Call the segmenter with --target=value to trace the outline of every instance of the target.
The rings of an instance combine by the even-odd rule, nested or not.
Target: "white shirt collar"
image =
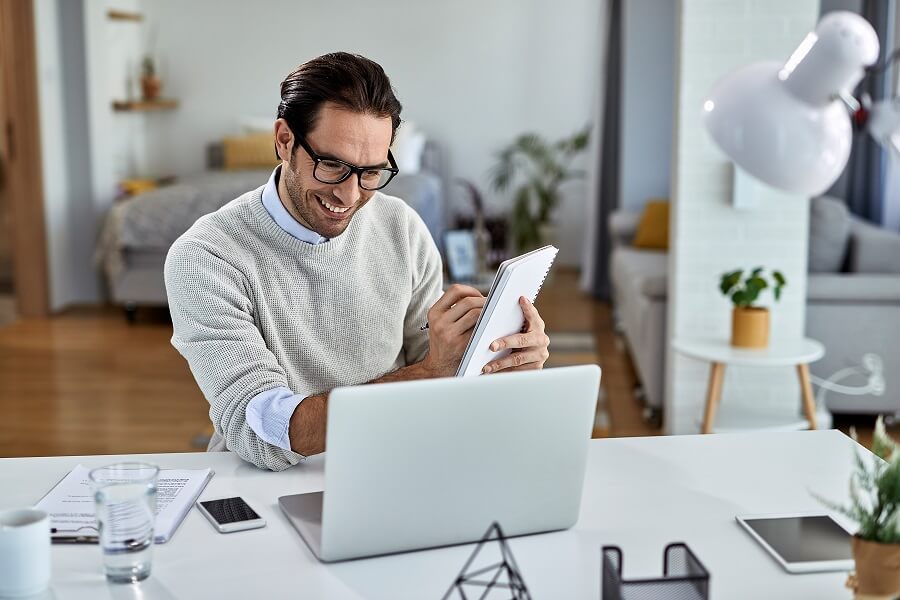
[[[273,171],[262,193],[262,202],[265,208],[276,224],[293,237],[305,242],[315,245],[330,241],[329,240],[299,223],[287,210],[282,203],[278,193],[277,181],[280,174],[281,164],[273,170]]]

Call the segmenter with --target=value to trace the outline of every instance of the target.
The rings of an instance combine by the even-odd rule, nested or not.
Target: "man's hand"
[[[475,288],[456,284],[449,288],[428,312],[429,338],[429,351],[421,363],[432,377],[454,376],[485,302],[484,296]]]
[[[512,353],[504,358],[489,362],[483,369],[483,373],[507,372],[523,370],[542,369],[545,362],[549,356],[549,338],[545,333],[545,325],[534,305],[526,297],[520,297],[519,302],[526,321],[524,332],[498,339],[491,344],[490,350],[495,352],[506,348],[512,349]]]

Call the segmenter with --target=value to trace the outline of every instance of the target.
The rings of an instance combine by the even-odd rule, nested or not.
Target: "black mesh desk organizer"
[[[623,557],[621,549],[616,546],[602,546],[602,600],[708,600],[709,573],[685,543],[673,543],[666,546],[663,555],[663,578],[626,580],[622,578]]]

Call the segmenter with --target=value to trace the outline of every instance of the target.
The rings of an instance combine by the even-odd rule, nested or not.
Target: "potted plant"
[[[855,573],[848,582],[848,587],[854,588],[857,600],[891,599],[900,595],[900,449],[900,445],[887,435],[882,418],[876,420],[871,451],[879,458],[872,460],[866,460],[856,452],[856,469],[850,480],[850,504],[846,506],[834,503],[820,497],[817,498],[831,508],[847,516],[857,523],[859,530],[851,539],[851,547],[855,563]],[[851,430],[851,436],[856,440],[855,430]]]
[[[584,175],[584,170],[572,168],[573,158],[586,148],[591,130],[587,127],[569,137],[551,143],[534,133],[522,134],[497,154],[498,161],[491,171],[491,183],[496,192],[505,192],[514,184],[519,184],[513,192],[513,204],[511,218],[511,233],[518,252],[529,250],[539,245],[550,243],[554,237],[551,224],[551,217],[561,198],[560,187],[564,182]]]
[[[142,74],[141,81],[142,93],[144,100],[155,100],[160,94],[162,82],[158,76],[155,61],[151,56],[147,55],[142,61]]]
[[[762,291],[771,287],[776,301],[780,300],[781,292],[787,281],[780,271],[774,270],[771,274],[771,284],[764,274],[762,266],[754,269],[744,279],[744,272],[741,268],[721,275],[720,286],[721,293],[730,298],[733,304],[731,344],[736,347],[749,348],[764,348],[768,346],[769,330],[769,309],[755,305]]]

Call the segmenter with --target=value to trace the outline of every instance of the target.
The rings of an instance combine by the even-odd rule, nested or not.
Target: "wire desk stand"
[[[601,600],[708,600],[710,574],[685,543],[673,543],[666,546],[663,555],[663,578],[624,580],[622,576],[623,554],[618,546],[602,546],[602,583]]]
[[[490,526],[444,596],[443,600],[454,598],[462,600],[486,599],[494,590],[498,592],[489,598],[505,598],[509,600],[532,600],[499,523],[495,521]],[[500,554],[500,562],[495,562],[484,567],[470,569],[486,543],[494,541],[498,543]],[[473,595],[467,595],[467,590]]]

